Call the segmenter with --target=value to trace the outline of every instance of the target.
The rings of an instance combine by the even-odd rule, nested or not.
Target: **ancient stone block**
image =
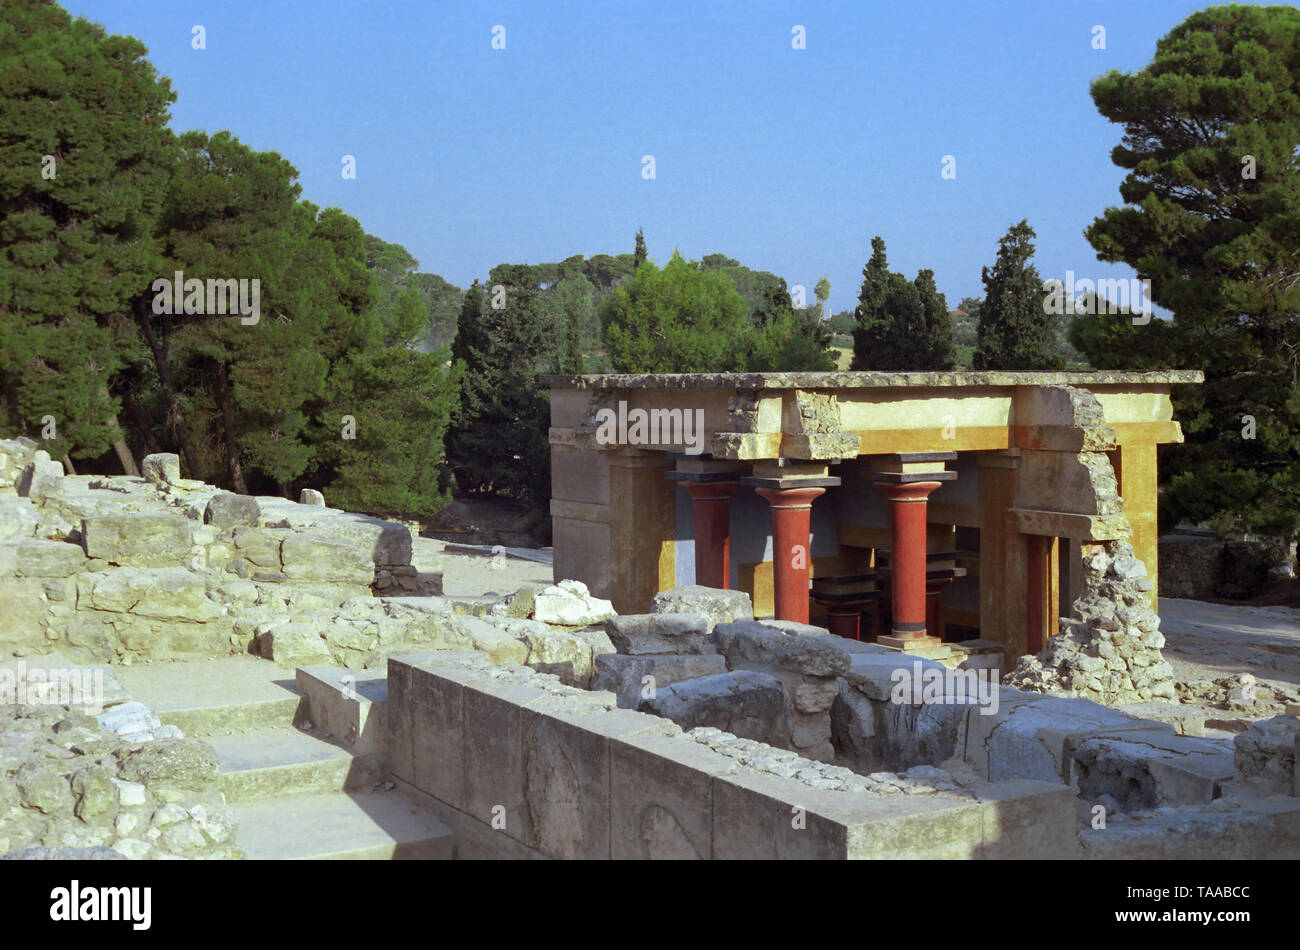
[[[215,495],[209,500],[205,509],[203,519],[204,524],[210,524],[222,529],[242,525],[256,525],[260,516],[260,507],[256,498],[250,496],[222,492]]]
[[[266,627],[257,637],[257,647],[260,654],[283,668],[294,668],[299,666],[328,665],[334,663],[334,656],[316,624],[283,620]]]
[[[16,572],[19,576],[34,577],[66,577],[83,568],[86,559],[85,554],[79,545],[66,542],[32,539],[26,539],[17,545]]]
[[[523,739],[528,845],[556,858],[606,859],[610,857],[610,748],[613,740],[642,733],[665,733],[665,722],[629,710],[596,708],[588,710],[535,712],[526,709],[523,716]]]
[[[602,622],[616,614],[610,601],[592,597],[585,584],[579,581],[563,580],[558,585],[543,588],[534,594],[533,619],[546,623],[567,626],[583,626]]]
[[[15,482],[15,488],[18,496],[42,499],[57,495],[63,484],[64,470],[63,465],[48,458],[42,459],[38,458],[25,464]]]
[[[642,708],[671,720],[686,728],[697,726],[712,726],[737,735],[784,747],[790,744],[790,728],[784,692],[780,684],[772,675],[750,671],[737,671],[682,681],[657,690],[655,697],[643,703]]]
[[[735,771],[739,766],[735,760],[719,755],[688,737],[641,734],[616,739],[610,746],[610,857],[615,860],[673,859],[710,859],[712,855],[712,777]]]
[[[362,544],[353,541],[316,534],[293,533],[284,538],[280,551],[284,574],[292,580],[364,585],[369,585],[374,579],[374,560],[371,552]]]
[[[595,669],[591,684],[593,689],[609,690],[617,694],[619,707],[636,709],[647,691],[652,693],[663,687],[684,680],[727,672],[725,657],[715,654],[661,654],[641,656],[616,654],[597,655],[594,659]]]
[[[1260,780],[1276,793],[1293,794],[1296,770],[1295,750],[1300,740],[1300,717],[1292,715],[1280,715],[1254,723],[1248,730],[1235,736],[1233,740],[1235,764],[1243,775]]]
[[[753,607],[749,596],[745,591],[709,588],[698,585],[686,585],[656,593],[653,598],[651,612],[655,614],[689,614],[703,617],[710,631],[716,624],[736,621],[753,619]]]
[[[608,619],[605,624],[605,632],[618,652],[633,655],[672,654],[713,654],[718,651],[708,638],[709,622],[699,615],[660,613],[647,615],[625,615]]]
[[[29,538],[33,536],[38,522],[36,511],[30,498],[22,497],[0,497],[0,540],[7,540],[17,538]]]
[[[458,630],[470,640],[474,649],[486,654],[493,663],[503,663],[508,662],[522,664],[528,663],[529,645],[521,639],[479,618],[467,615],[455,615],[454,622]]]
[[[118,515],[103,515],[83,519],[80,527],[87,555],[92,558],[102,558],[111,564],[127,567],[162,567],[187,566],[193,556],[193,522],[181,516],[166,514],[129,513]]]
[[[730,665],[734,668],[740,665],[769,665],[776,668],[818,677],[843,675],[850,670],[850,657],[827,638],[797,634],[791,635],[757,621],[731,623],[720,623],[713,629],[712,638],[719,651],[726,655]]]
[[[174,485],[180,481],[180,464],[179,455],[172,453],[156,453],[145,456],[141,464],[141,474],[147,480],[155,484],[166,485]]]

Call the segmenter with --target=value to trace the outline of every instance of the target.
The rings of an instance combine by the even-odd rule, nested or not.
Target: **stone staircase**
[[[176,725],[189,738],[201,738],[217,752],[220,786],[239,821],[238,842],[250,859],[450,859],[457,856],[457,840],[426,806],[392,784],[380,763],[304,721],[303,694],[296,685],[294,673],[252,656],[231,657],[117,668],[118,677],[133,698],[151,707],[163,723]]]

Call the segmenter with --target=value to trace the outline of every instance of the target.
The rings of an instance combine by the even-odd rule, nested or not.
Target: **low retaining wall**
[[[617,707],[615,694],[563,686],[557,679],[514,664],[494,665],[480,654],[438,653],[390,658],[386,717],[393,774],[477,826],[479,839],[489,832],[503,837],[503,851],[524,849],[552,858],[933,858],[1068,857],[1077,854],[1073,793],[1060,784],[1020,780],[959,787],[937,770],[933,785],[920,776],[864,776],[712,729],[685,731],[666,719]]]

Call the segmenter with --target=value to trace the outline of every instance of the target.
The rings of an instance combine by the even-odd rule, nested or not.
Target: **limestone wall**
[[[426,597],[422,610],[399,601],[403,596],[440,594],[441,577],[412,566],[412,537],[404,525],[281,498],[234,496],[204,483],[181,479],[175,456],[150,456],[143,467],[147,477],[64,476],[62,467],[27,440],[0,441],[0,650],[19,655],[57,650],[79,662],[117,662],[221,655],[253,649],[285,665],[325,661],[359,666],[397,645],[434,643],[445,633],[437,617],[451,614],[451,607]],[[447,646],[464,643],[453,636]]]
[[[545,857],[602,859],[673,858],[927,858],[1061,857],[1076,852],[1072,797],[1061,785],[1018,781],[961,786],[937,769],[906,776],[866,777],[711,728],[684,731],[671,721],[618,707],[614,694],[581,690],[513,664],[494,665],[480,654],[437,653],[390,659],[387,718],[394,775],[455,811],[460,819]]]
[[[128,857],[238,858],[243,856],[235,843],[235,819],[217,786],[217,760],[211,749],[197,740],[171,739],[143,742],[109,732],[91,716],[69,706],[0,704],[0,854],[32,848],[89,848],[107,846]]]

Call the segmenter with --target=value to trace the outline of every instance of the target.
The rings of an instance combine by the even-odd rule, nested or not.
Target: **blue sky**
[[[560,260],[570,255],[631,252],[636,228],[644,228],[651,257],[663,264],[676,248],[692,259],[717,251],[810,288],[824,274],[831,278],[833,311],[854,306],[872,234],[884,236],[892,268],[908,274],[929,266],[953,308],[964,294],[981,296],[980,267],[993,261],[999,236],[1023,217],[1038,231],[1036,264],[1044,277],[1132,277],[1131,270],[1098,262],[1082,232],[1117,196],[1122,173],[1108,159],[1121,131],[1100,117],[1087,94],[1090,80],[1110,69],[1133,71],[1151,61],[1157,40],[1204,3],[1155,1],[1033,2],[641,3],[240,2],[213,4],[166,0],[66,0],[66,9],[145,42],[151,60],[177,91],[172,128],[229,129],[252,147],[279,152],[297,167],[307,200],[345,209],[371,233],[403,245],[429,270],[463,287],[498,263]],[[341,177],[343,155],[356,156],[356,180]],[[195,24],[206,28],[206,50],[190,46]],[[945,155],[955,157],[956,179],[940,177]],[[654,155],[656,178],[642,178],[644,155]],[[805,28],[806,49],[792,49],[794,26]],[[496,25],[505,26],[505,50],[491,48]],[[1105,27],[1106,49],[1092,48],[1095,25]]]

